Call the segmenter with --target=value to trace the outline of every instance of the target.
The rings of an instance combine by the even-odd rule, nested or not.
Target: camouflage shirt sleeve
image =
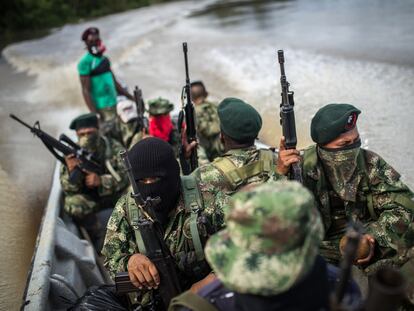
[[[121,146],[121,144],[114,140],[111,140],[111,157],[109,161],[116,174],[119,176],[120,180],[118,182],[116,179],[111,173],[104,174],[100,176],[101,180],[101,184],[98,190],[99,195],[104,196],[115,194],[125,189],[128,184],[127,176],[124,174],[122,161],[119,155],[120,151],[126,149]]]
[[[113,279],[118,272],[127,271],[127,264],[131,255],[139,251],[135,242],[134,231],[127,220],[126,214],[127,198],[127,194],[119,199],[108,222],[104,245],[101,253],[104,255],[104,264]]]
[[[372,152],[367,152],[367,166],[368,176],[370,183],[370,188],[372,195],[373,206],[378,217],[376,221],[369,222],[367,226],[367,232],[375,237],[377,243],[380,248],[389,248],[394,249],[398,254],[400,250],[404,250],[414,245],[414,212],[413,193],[400,179],[400,175],[380,157]]]
[[[203,197],[205,209],[205,213],[211,217],[215,231],[219,230],[225,226],[224,219],[224,212],[229,201],[230,196],[225,189],[227,186],[223,176],[212,164],[208,164],[200,167],[193,172],[193,176],[197,178],[201,192]]]
[[[80,193],[82,188],[82,183],[76,184],[70,182],[69,179],[69,173],[67,168],[65,165],[61,165],[60,170],[60,180],[62,189],[65,194],[73,194]]]

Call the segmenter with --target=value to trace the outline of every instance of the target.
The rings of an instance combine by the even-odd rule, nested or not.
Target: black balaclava
[[[176,206],[177,200],[180,193],[180,170],[172,148],[168,143],[158,138],[150,137],[142,140],[135,144],[128,153],[132,169],[139,190],[144,200],[148,197],[154,198],[158,196],[161,198],[161,202],[154,208],[155,213],[158,220],[164,227],[168,224],[168,215]],[[155,177],[159,179],[156,182],[149,184],[142,183],[142,178]]]

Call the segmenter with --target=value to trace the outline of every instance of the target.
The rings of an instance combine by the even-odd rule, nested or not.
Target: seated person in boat
[[[220,137],[220,123],[217,111],[217,103],[214,103],[207,101],[208,93],[204,84],[202,81],[195,81],[191,83],[191,97],[194,104],[197,122],[197,134],[200,146],[204,149],[209,162],[213,161],[217,157],[224,153],[224,147]]]
[[[97,112],[100,116],[101,121],[110,121],[116,117],[117,94],[123,95],[132,100],[133,96],[126,91],[117,80],[111,69],[111,65],[109,59],[103,55],[106,49],[100,37],[99,29],[95,27],[90,27],[84,31],[81,38],[84,43],[87,50],[86,54],[80,60],[77,67],[80,78],[83,96],[88,109],[92,112]]]
[[[361,141],[357,126],[357,120],[361,111],[350,104],[329,104],[320,109],[313,118],[311,124],[311,137],[316,144],[304,150],[303,157],[294,149],[285,150],[283,138],[281,142],[277,170],[279,174],[288,175],[292,163],[301,163],[304,185],[313,193],[325,227],[325,236],[321,244],[321,253],[326,260],[334,264],[338,263],[341,257],[340,242],[344,234],[347,222],[351,220],[362,223],[366,230],[362,243],[365,247],[365,251],[360,253],[360,257],[355,263],[362,271],[366,275],[370,276],[382,266],[401,266],[410,258],[408,249],[414,246],[414,210],[413,193],[400,179],[400,175],[378,155],[371,151],[361,148]]]
[[[162,200],[154,206],[154,214],[163,231],[162,235],[166,245],[173,257],[178,273],[179,285],[183,290],[200,285],[204,278],[209,278],[210,268],[205,260],[203,250],[204,244],[209,236],[223,227],[223,212],[218,205],[212,205],[213,200],[203,188],[199,188],[193,176],[180,176],[180,169],[172,147],[165,141],[159,138],[148,137],[135,144],[128,153],[134,178],[142,198],[154,198],[158,197]],[[138,226],[130,224],[137,224],[142,215],[134,200],[129,192],[119,199],[108,223],[104,246],[102,252],[105,257],[104,263],[113,278],[119,272],[127,271],[132,282],[137,288],[138,292],[137,303],[145,304],[150,302],[155,288],[170,276],[161,275],[154,264],[146,255],[146,249]],[[196,147],[193,141],[189,148]]]
[[[174,108],[174,104],[168,100],[160,97],[148,101],[149,121],[149,134],[154,137],[157,137],[169,143],[173,148],[174,152],[178,157],[178,151],[180,146],[180,142],[181,138],[176,124],[172,121],[170,113]]]
[[[95,113],[88,113],[75,118],[70,125],[70,129],[75,130],[78,138],[78,142],[79,146],[91,154],[92,156],[101,167],[100,172],[93,172],[82,170],[79,178],[73,178],[75,172],[80,172],[79,166],[81,164],[74,154],[65,157],[66,166],[61,166],[60,179],[64,195],[64,210],[77,221],[77,223],[86,229],[95,243],[98,251],[101,249],[106,229],[106,224],[114,205],[127,185],[127,178],[122,171],[122,164],[119,158],[119,152],[124,148],[116,141],[99,134],[98,125],[98,119]]]
[[[255,141],[262,127],[262,118],[255,108],[238,98],[226,98],[218,105],[218,115],[220,122],[220,137],[224,144],[225,152],[223,155],[218,157],[211,163],[199,167],[191,174],[200,180],[200,184],[207,189],[209,195],[216,198],[227,197],[238,191],[242,186],[254,183],[262,183],[272,179],[278,179],[280,176],[276,174],[276,157],[272,150],[260,149],[256,148]],[[219,200],[216,204],[223,204]]]
[[[116,111],[117,109],[117,116],[113,125],[110,131],[108,131],[108,135],[113,138],[120,142],[126,149],[130,149],[135,144],[146,136],[145,131],[143,127],[142,120],[138,119],[137,107],[135,102],[123,97],[117,104]]]
[[[329,305],[330,295],[336,287],[336,282],[339,278],[338,268],[327,264],[323,258],[318,255],[318,247],[324,233],[321,217],[315,206],[313,195],[299,183],[290,181],[280,181],[247,186],[230,198],[230,206],[226,212],[226,220],[227,228],[212,236],[207,243],[205,250],[207,260],[214,271],[215,277],[195,293],[188,291],[173,299],[168,310],[223,310],[227,311],[240,310],[271,310],[275,311],[290,310],[312,311],[317,310],[331,310]],[[354,282],[347,286],[344,302],[357,306],[361,300],[361,293]],[[349,307],[343,310],[354,310]]]

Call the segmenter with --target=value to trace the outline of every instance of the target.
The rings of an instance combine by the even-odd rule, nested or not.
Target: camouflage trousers
[[[64,203],[64,210],[71,216],[72,216],[76,224],[85,228],[91,239],[97,252],[100,253],[102,248],[106,232],[107,223],[112,213],[113,207],[113,200],[109,199],[94,200],[92,197],[84,194],[76,194],[74,195],[66,195]]]
[[[100,117],[100,131],[103,135],[107,135],[114,127],[115,121],[117,116],[116,109],[116,105],[112,107],[105,108],[98,110],[98,113]]]

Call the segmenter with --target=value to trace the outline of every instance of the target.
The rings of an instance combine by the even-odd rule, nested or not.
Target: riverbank
[[[0,50],[7,45],[16,42],[25,40],[38,38],[49,33],[52,28],[60,27],[69,23],[78,23],[87,21],[87,20],[138,8],[158,3],[171,1],[169,0],[126,0],[116,1],[104,0],[100,1],[88,0],[77,1],[47,0],[43,1],[31,0],[19,1],[21,0],[2,0],[2,13],[0,16],[0,38],[2,38],[0,45]]]

